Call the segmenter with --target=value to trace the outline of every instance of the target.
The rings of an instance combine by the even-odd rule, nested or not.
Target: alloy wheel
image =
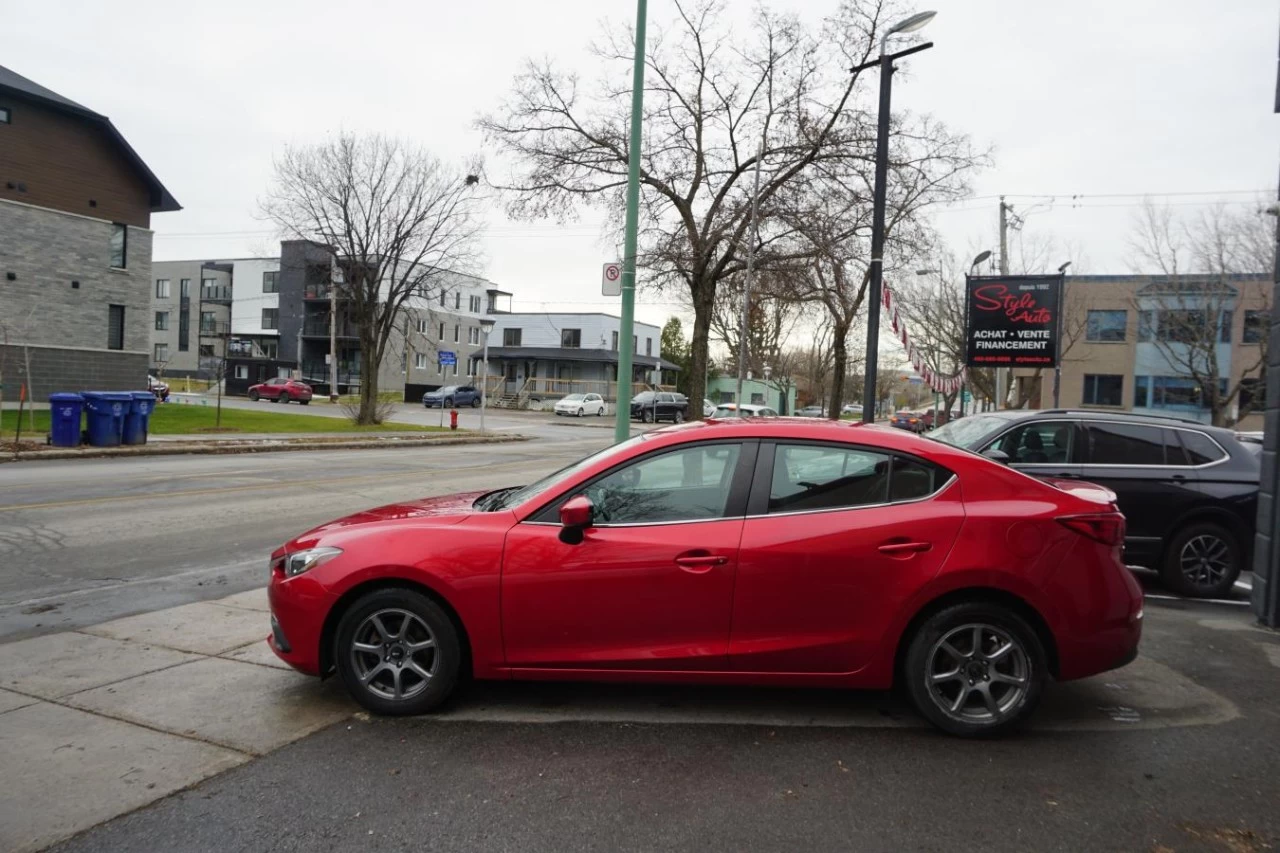
[[[1015,716],[1026,698],[1031,681],[1030,657],[1019,641],[1006,630],[989,624],[971,623],[954,628],[942,636],[930,649],[925,677],[929,696],[942,712],[953,719],[971,724],[994,725]]]
[[[1216,535],[1205,533],[1193,537],[1184,544],[1179,555],[1179,564],[1183,575],[1188,582],[1197,586],[1213,586],[1221,582],[1231,570],[1231,550],[1227,543]]]
[[[354,633],[350,653],[354,671],[361,685],[370,692],[382,698],[396,701],[410,699],[425,690],[437,672],[439,659],[435,636],[422,618],[405,609],[382,609],[364,619]]]

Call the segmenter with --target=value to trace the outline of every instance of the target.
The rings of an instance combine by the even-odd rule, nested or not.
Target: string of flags
[[[882,303],[889,316],[893,331],[901,341],[912,367],[922,379],[924,383],[938,393],[950,396],[960,391],[967,378],[965,368],[961,367],[960,372],[952,376],[940,376],[931,367],[926,364],[909,336],[906,326],[899,314],[895,300],[889,287],[886,285],[882,287]]]

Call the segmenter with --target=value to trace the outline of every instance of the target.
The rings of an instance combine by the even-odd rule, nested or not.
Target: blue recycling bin
[[[87,419],[87,429],[90,445],[98,447],[119,446],[122,441],[125,419],[132,405],[132,394],[127,392],[83,392]]]
[[[64,447],[77,447],[81,440],[81,425],[84,400],[80,394],[59,392],[49,395],[51,420],[50,443],[55,446]]]
[[[149,427],[149,418],[156,401],[155,395],[150,392],[136,392],[128,392],[131,399],[129,409],[125,416],[122,438],[122,443],[126,445],[140,445],[146,443]]]

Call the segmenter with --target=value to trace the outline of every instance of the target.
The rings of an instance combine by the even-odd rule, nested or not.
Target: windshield
[[[1006,418],[988,415],[978,415],[951,421],[929,433],[930,438],[964,449],[973,449],[974,445],[993,433],[1009,422]]]
[[[444,394],[451,393],[457,390],[457,386],[445,386],[440,389],[434,393],[440,394]]]
[[[601,460],[630,448],[645,439],[645,435],[641,434],[619,444],[613,445],[582,459],[531,484],[498,494],[494,493],[482,497],[497,498],[486,501],[483,507],[477,502],[476,508],[485,511],[495,511],[513,507],[542,495]]]
[[[563,398],[563,402],[574,402],[581,401],[585,398],[583,394],[570,394]]]

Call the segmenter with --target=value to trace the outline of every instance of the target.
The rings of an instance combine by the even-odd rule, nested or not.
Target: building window
[[[124,350],[125,305],[108,305],[108,339],[107,348],[114,350]]]
[[[191,279],[184,278],[180,280],[180,299],[189,299],[190,295]]]
[[[112,268],[123,269],[127,268],[127,226],[122,223],[112,223],[109,244],[109,264]]]
[[[443,342],[445,339],[446,332],[445,329],[446,328],[445,323],[441,322],[438,329],[438,339]]]
[[[652,338],[646,338],[646,343],[645,352],[646,356],[652,356]]]
[[[169,327],[169,312],[155,312],[155,330],[160,331],[167,331]]]
[[[455,310],[459,310],[461,305],[461,295],[460,291],[456,291],[454,295],[454,302]]]
[[[440,293],[440,303],[441,307],[446,307],[447,290],[446,292],[443,288]]]
[[[428,365],[427,355],[423,353],[416,353],[414,357],[414,365],[416,369],[426,369]]]
[[[453,330],[453,341],[457,344],[460,340],[460,326],[456,323]]]
[[[272,271],[267,271],[263,273],[263,282],[262,293],[278,293],[278,272]]]
[[[1150,404],[1149,399],[1150,377],[1146,376],[1135,376],[1134,407],[1139,408],[1149,407]]]
[[[637,352],[638,348],[638,335],[633,335],[632,349],[632,353]]]
[[[201,358],[209,358],[216,357],[215,347],[211,344],[199,346],[199,354]]]
[[[612,339],[611,348],[614,352],[618,351],[619,345],[619,332],[615,330],[612,333]]]
[[[1109,375],[1085,374],[1084,382],[1083,405],[1110,406],[1122,406],[1122,395],[1123,375]]]
[[[240,364],[235,366],[235,378],[247,380],[249,373],[247,365]]]
[[[1206,312],[1201,309],[1168,309],[1140,311],[1138,337],[1140,341],[1161,340],[1159,341],[1191,343],[1204,340],[1204,332],[1208,323]]]
[[[179,313],[179,335],[178,348],[180,352],[185,352],[189,350],[189,328],[190,314],[189,310],[181,310]]]
[[[264,341],[259,345],[265,359],[275,360],[278,356],[278,343],[275,341]]]
[[[0,107],[0,123],[7,124],[11,124],[11,113],[10,108],[4,107]]]
[[[473,295],[469,299],[469,305],[471,313],[480,313],[482,309],[482,297]]]
[[[201,312],[200,317],[200,330],[202,334],[214,334],[216,330],[216,322],[214,313],[210,311],[208,312]]]
[[[1233,310],[1225,309],[1220,312],[1220,343],[1230,343],[1234,314]]]
[[[1123,342],[1126,336],[1127,318],[1127,310],[1089,310],[1087,314],[1086,340],[1092,342]]]
[[[1269,312],[1260,310],[1245,310],[1244,315],[1244,325],[1242,337],[1242,343],[1249,344],[1255,344],[1265,342],[1269,320]]]
[[[481,342],[481,331],[479,327],[469,327],[469,343],[478,346]]]
[[[154,345],[154,362],[158,364],[166,363],[169,359],[168,344],[164,343],[158,343]]]
[[[419,318],[416,322],[416,328],[418,333],[421,334],[426,335],[428,330],[427,320]]]
[[[156,298],[161,299],[169,299],[171,294],[170,279],[156,279]]]
[[[561,348],[580,348],[581,344],[581,330],[567,328],[561,330]]]
[[[279,309],[272,308],[262,309],[262,328],[268,330],[276,330],[278,327],[278,317]]]
[[[522,336],[522,330],[519,328],[508,328],[503,330],[503,347],[517,347],[521,346]]]

